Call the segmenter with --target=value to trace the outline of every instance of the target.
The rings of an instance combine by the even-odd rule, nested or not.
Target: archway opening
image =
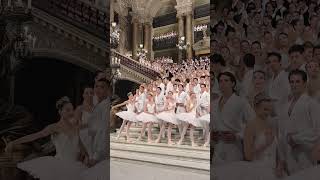
[[[115,94],[119,97],[121,101],[127,100],[128,99],[127,96],[128,93],[131,92],[134,94],[135,94],[136,89],[138,89],[139,88],[139,84],[136,83],[128,80],[118,80],[115,85]]]
[[[68,96],[75,106],[81,103],[82,97],[82,90],[85,85],[89,84],[92,85],[94,73],[78,66],[59,60],[42,58],[40,59],[32,59],[25,63],[24,67],[17,72],[15,78],[15,104],[24,106],[29,111],[33,114],[35,123],[34,123],[38,128],[42,128],[50,123],[57,122],[58,114],[55,105],[58,99],[63,96]]]

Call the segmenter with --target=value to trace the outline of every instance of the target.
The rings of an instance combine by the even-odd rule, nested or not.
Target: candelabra
[[[111,73],[112,81],[113,95],[115,95],[115,85],[117,81],[117,80],[121,78],[121,74],[120,70],[121,64],[121,59],[116,57],[112,57],[111,62],[111,66],[110,66],[112,70],[112,75]]]
[[[143,48],[143,44],[141,44],[140,43],[139,48],[137,51],[137,55],[139,59],[140,62],[145,62],[146,60],[147,55],[148,51],[147,50]]]
[[[23,59],[32,55],[32,53],[31,49],[35,47],[36,37],[34,34],[29,31],[29,27],[27,26],[25,26],[22,33],[17,34],[17,35],[13,45],[14,46],[13,51],[14,54],[16,58],[21,59]]]
[[[118,25],[117,26],[116,22],[112,22],[111,25],[110,38],[111,48],[116,49],[118,47],[120,39],[120,31]]]
[[[28,26],[24,26],[23,24],[27,22],[32,20],[31,9],[31,0],[28,0],[26,5],[21,1],[23,0],[18,0],[15,2],[11,2],[11,0],[8,0],[7,5],[4,9],[1,16],[13,29],[12,29],[7,33],[11,34],[11,42],[13,46],[12,51],[16,59],[23,59],[31,55],[31,49],[35,47],[36,36],[32,33],[30,31]]]
[[[22,0],[17,0],[13,2],[9,0],[8,1],[0,4],[5,6],[0,14],[0,19],[7,23],[7,33],[9,41],[6,47],[11,47],[6,50],[1,52],[10,55],[8,59],[10,63],[9,67],[10,71],[9,70],[10,78],[10,89],[9,102],[12,106],[14,103],[15,81],[14,74],[17,69],[22,62],[21,60],[25,59],[31,55],[31,48],[34,47],[35,41],[36,40],[35,36],[31,34],[28,27],[23,25],[27,22],[32,20],[31,9],[31,0],[28,0],[26,5]]]
[[[190,45],[190,44],[185,42],[185,38],[183,35],[182,38],[181,36],[177,45],[176,45],[179,49],[180,50],[186,50]]]

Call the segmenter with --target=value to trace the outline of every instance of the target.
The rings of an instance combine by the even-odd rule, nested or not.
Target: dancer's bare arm
[[[13,147],[17,145],[34,141],[38,139],[46,137],[56,132],[57,132],[57,123],[49,125],[47,127],[40,131],[32,134],[28,135],[25,136],[15,140],[9,143],[8,144],[6,147],[6,151],[11,151]]]

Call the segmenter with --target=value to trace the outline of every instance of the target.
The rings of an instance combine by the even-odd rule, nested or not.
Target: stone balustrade
[[[131,69],[132,70],[145,76],[149,78],[154,80],[161,75],[160,74],[160,73],[146,66],[144,66],[138,62],[117,52],[113,50],[111,52],[111,57],[115,57],[119,59],[120,59],[121,65]]]

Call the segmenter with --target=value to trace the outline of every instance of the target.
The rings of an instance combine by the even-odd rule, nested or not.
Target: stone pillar
[[[144,47],[148,52],[147,57],[150,61],[151,60],[152,48],[152,23],[150,22],[145,22],[144,27]]]
[[[189,43],[189,47],[188,45],[186,52],[187,50],[187,57],[188,59],[192,59],[193,57],[192,44],[193,46],[193,24],[192,26],[193,19],[192,12],[189,12],[186,16],[186,43]]]
[[[138,39],[137,43],[137,47],[141,46],[140,45],[140,44],[144,44],[144,27],[142,23],[140,21],[138,24],[138,28],[137,39]]]
[[[120,34],[119,47],[119,51],[121,54],[125,53],[126,47],[129,47],[125,45],[127,44],[125,43],[129,42],[127,40],[127,23],[128,23],[121,15],[119,18],[119,28]]]
[[[133,19],[132,24],[132,58],[136,60],[137,58],[138,38],[138,23],[137,19]]]
[[[180,39],[180,37],[184,36],[184,16],[180,15],[178,17],[178,43]],[[178,57],[178,61],[179,63],[182,62],[183,54],[184,52],[180,50],[179,49]]]

